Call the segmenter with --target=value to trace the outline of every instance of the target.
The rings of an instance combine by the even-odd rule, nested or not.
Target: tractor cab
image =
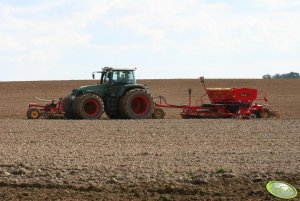
[[[136,84],[135,76],[134,75],[134,71],[137,69],[113,68],[109,67],[105,67],[99,72],[94,72],[93,75],[93,79],[95,79],[95,73],[101,73],[100,85],[101,84],[117,85]]]

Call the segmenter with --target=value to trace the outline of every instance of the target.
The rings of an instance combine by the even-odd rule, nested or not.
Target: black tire
[[[260,110],[258,114],[259,118],[268,118],[272,117],[272,113],[270,108],[267,106],[263,106],[261,110]]]
[[[99,119],[102,115],[104,112],[104,104],[101,98],[95,94],[89,93],[90,94],[85,94],[80,96],[75,99],[73,106],[73,111],[76,117],[80,118],[81,119]]]
[[[27,113],[27,118],[30,119],[39,119],[41,116],[41,111],[39,109],[35,108],[30,108],[28,109],[26,115]]]
[[[62,105],[64,112],[64,116],[69,119],[75,118],[75,113],[74,115],[72,104],[73,106],[73,102],[70,98],[71,95],[67,95],[62,101]]]
[[[256,114],[250,114],[248,117],[248,119],[256,119],[257,118]]]
[[[146,119],[151,118],[154,111],[154,104],[152,96],[146,90],[142,89],[133,89],[129,91],[121,98],[120,104],[120,108],[121,116],[127,119]]]
[[[153,115],[152,113],[152,118],[155,119],[164,119],[165,114],[166,114],[164,110],[161,108],[155,108],[154,111]]]

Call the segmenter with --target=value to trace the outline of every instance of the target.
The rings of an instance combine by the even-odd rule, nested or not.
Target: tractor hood
[[[99,90],[99,86],[101,85],[97,84],[96,85],[92,85],[82,86],[78,88],[72,90],[72,94],[77,96],[79,92],[81,94],[87,91],[95,91]]]

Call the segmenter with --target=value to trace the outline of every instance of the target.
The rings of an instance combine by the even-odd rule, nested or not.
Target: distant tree
[[[278,73],[272,76],[269,74],[263,75],[263,79],[272,79],[270,78],[275,79],[295,79],[300,78],[300,77],[299,73],[295,72],[289,72],[291,73],[283,74],[278,74]]]
[[[282,77],[283,78],[291,79],[300,78],[300,77],[299,73],[293,72],[288,73],[290,74],[283,74]]]
[[[277,73],[278,74],[273,75],[272,78],[275,79],[280,79],[281,77],[281,75]]]
[[[269,74],[265,74],[267,75],[263,75],[263,79],[271,79],[273,77]]]

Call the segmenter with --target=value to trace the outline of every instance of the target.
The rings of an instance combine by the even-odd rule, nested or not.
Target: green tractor
[[[102,115],[105,112],[110,119],[144,119],[151,118],[154,111],[154,105],[153,98],[144,85],[138,84],[136,82],[134,74],[135,69],[125,69],[106,67],[100,72],[93,72],[93,79],[95,79],[95,73],[101,73],[101,78],[99,83],[95,85],[84,86],[74,89],[71,94],[65,97],[62,102],[64,113],[67,118],[74,119],[99,119]]]

